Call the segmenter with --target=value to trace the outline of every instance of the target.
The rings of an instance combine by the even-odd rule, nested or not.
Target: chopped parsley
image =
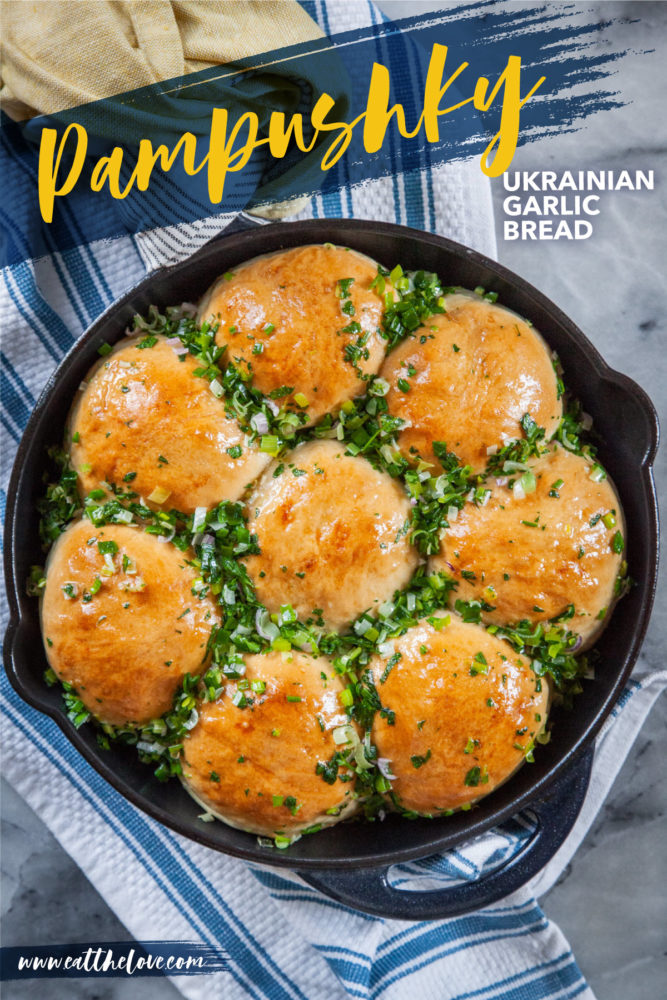
[[[487,783],[489,779],[488,773],[486,769],[476,765],[469,769],[464,778],[464,785],[470,787],[477,787],[480,783],[483,784]]]
[[[415,769],[419,769],[430,760],[431,756],[431,749],[429,748],[425,755],[414,755],[410,757],[412,765]]]

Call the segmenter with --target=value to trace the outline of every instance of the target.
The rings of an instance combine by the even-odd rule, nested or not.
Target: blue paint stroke
[[[469,64],[443,97],[448,106],[471,96],[479,75],[488,78],[493,87],[511,55],[521,57],[524,95],[542,75],[547,80],[522,110],[519,145],[578,130],[589,117],[625,105],[613,76],[628,50],[610,45],[606,32],[615,21],[601,21],[574,3],[545,4],[503,10],[494,0],[483,0],[433,14],[388,22],[212,68],[23,123],[13,123],[4,115],[0,132],[0,165],[3,169],[4,194],[0,224],[0,263],[5,266],[96,240],[253,208],[268,202],[315,194],[335,196],[345,184],[355,184],[401,171],[409,175],[433,165],[480,156],[499,128],[500,101],[482,114],[469,104],[441,118],[439,142],[427,144],[423,133],[411,140],[401,137],[391,122],[382,149],[371,156],[363,147],[362,126],[357,127],[344,157],[328,173],[320,169],[321,156],[334,134],[325,134],[311,154],[291,149],[283,161],[272,161],[262,146],[241,172],[228,174],[222,203],[210,204],[205,170],[190,178],[179,163],[167,175],[156,167],[147,192],[133,191],[124,201],[114,201],[106,190],[93,194],[88,185],[96,159],[118,145],[125,149],[124,180],[129,177],[140,138],[172,147],[186,130],[198,135],[198,162],[207,152],[212,108],[228,108],[230,127],[249,109],[256,112],[264,129],[273,110],[283,110],[287,118],[301,110],[307,123],[310,109],[324,90],[338,101],[330,119],[350,122],[365,109],[373,61],[381,61],[390,70],[392,101],[404,105],[408,127],[416,125],[423,102],[423,84],[433,44],[448,46],[445,78],[464,61]],[[38,144],[44,125],[63,131],[74,120],[87,127],[90,153],[77,187],[65,198],[57,199],[53,224],[45,225],[39,214],[37,195]]]
[[[229,960],[224,951],[200,942],[166,941],[117,941],[113,942],[93,942],[0,948],[0,981],[82,978],[142,978],[151,977],[208,975],[229,970]]]

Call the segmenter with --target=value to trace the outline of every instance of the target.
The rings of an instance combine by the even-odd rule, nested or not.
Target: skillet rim
[[[522,298],[530,300],[548,314],[593,367],[600,381],[616,387],[623,395],[632,397],[645,416],[647,441],[643,454],[637,456],[638,490],[651,516],[641,529],[648,541],[649,558],[643,574],[646,588],[641,615],[631,626],[631,636],[622,670],[578,739],[522,793],[511,797],[504,806],[493,808],[493,795],[483,800],[484,812],[459,813],[456,825],[431,821],[434,835],[428,844],[410,845],[409,826],[404,826],[407,845],[369,855],[350,854],[343,859],[318,856],[298,857],[289,851],[285,854],[261,848],[251,833],[248,848],[219,842],[208,835],[207,824],[185,823],[128,786],[104,758],[105,751],[90,747],[59,707],[48,702],[25,681],[16,649],[23,622],[23,605],[32,600],[22,590],[17,571],[15,539],[17,519],[20,515],[19,495],[26,492],[23,470],[34,446],[33,433],[53,405],[62,374],[79,365],[100,329],[157,281],[176,271],[187,272],[222,245],[238,240],[261,240],[250,231],[222,232],[185,259],[153,271],[109,305],[73,345],[51,375],[35,405],[18,447],[8,489],[4,560],[10,616],[4,648],[5,669],[12,686],[23,700],[52,719],[83,757],[124,798],[162,824],[196,842],[232,856],[277,867],[307,870],[335,870],[341,867],[374,868],[412,860],[445,850],[494,826],[544,797],[566,768],[588,748],[615,705],[635,663],[648,627],[657,581],[659,527],[657,501],[652,472],[659,436],[658,422],[654,407],[645,391],[629,377],[609,367],[597,349],[561,309],[528,282],[503,265],[445,237],[389,223],[350,219],[326,219],[272,224],[255,229],[268,237],[276,250],[284,237],[289,247],[308,243],[309,232],[319,233],[325,227],[337,243],[349,244],[350,240],[336,240],[336,234],[351,230],[375,237],[380,244],[383,236],[400,237],[434,248],[492,274],[515,289]],[[147,768],[136,760],[138,768]]]

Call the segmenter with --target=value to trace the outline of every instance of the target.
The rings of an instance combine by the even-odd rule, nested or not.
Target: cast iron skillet
[[[638,654],[649,619],[657,571],[658,533],[657,509],[651,466],[658,444],[658,423],[652,404],[642,389],[627,377],[610,369],[576,326],[535,288],[493,261],[447,239],[395,225],[352,220],[317,220],[228,231],[182,262],[154,272],[109,308],[74,346],[45,387],[20,444],[10,484],[5,537],[5,563],[11,612],[4,653],[7,676],[21,697],[54,720],[91,765],[125,797],[160,822],[195,841],[246,860],[299,870],[309,882],[344,903],[371,913],[405,919],[428,919],[456,915],[489,903],[515,890],[541,868],[563,842],[577,815],[587,787],[594,738],[622,690]],[[161,785],[129,749],[100,750],[92,725],[75,731],[62,712],[60,692],[44,685],[45,659],[39,625],[37,600],[26,597],[25,584],[31,565],[44,561],[38,542],[36,502],[41,492],[46,446],[60,442],[69,405],[103,342],[115,343],[137,312],[198,299],[221,273],[259,254],[309,243],[348,245],[386,264],[435,271],[448,283],[497,291],[500,302],[530,319],[563,361],[567,387],[582,400],[601,438],[599,452],[618,489],[626,516],[629,571],[636,585],[617,607],[597,646],[600,657],[594,681],[587,683],[572,712],[555,711],[553,739],[520,772],[471,811],[436,820],[408,820],[389,815],[384,822],[343,824],[302,839],[285,852],[259,847],[256,837],[219,823],[203,823],[197,818],[201,810],[175,780]],[[537,831],[515,859],[478,881],[429,892],[399,891],[388,884],[388,866],[450,849],[528,807],[537,818]]]

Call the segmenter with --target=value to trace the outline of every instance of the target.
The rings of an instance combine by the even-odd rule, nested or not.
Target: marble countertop
[[[617,86],[632,104],[588,121],[583,131],[523,147],[517,155],[512,169],[655,169],[658,183],[654,192],[617,192],[607,195],[592,239],[578,243],[503,241],[503,181],[493,181],[500,261],[536,285],[572,317],[611,365],[639,382],[651,396],[667,429],[667,277],[664,263],[667,258],[666,202],[667,150],[663,99],[656,86],[667,57],[667,4],[622,2],[588,4],[595,17],[621,19],[609,37],[619,33],[636,53],[662,44],[662,55],[631,55],[618,66]],[[664,697],[655,705],[588,836],[555,887],[541,901],[547,915],[560,925],[599,1000],[654,1000],[667,980],[664,931],[667,921],[664,887],[667,882],[667,777],[664,766],[667,701]],[[1,792],[3,945],[130,938],[126,930],[28,806],[5,784]],[[152,980],[83,980],[49,981],[49,1000],[149,1000],[157,994]],[[663,569],[655,610],[642,654],[653,668],[664,665],[663,651],[667,642],[667,575]],[[393,19],[448,5],[387,0],[379,5]],[[11,983],[10,1000],[43,996],[40,983]],[[655,465],[659,494],[667,498],[667,463],[664,446]],[[174,1000],[182,995],[169,983],[160,981],[160,1000]],[[663,499],[663,523],[667,523],[667,510]]]
[[[523,148],[516,157],[512,169],[560,171],[570,169],[656,170],[655,192],[613,192],[605,195],[592,238],[581,243],[507,242],[502,239],[502,202],[506,194],[500,180],[493,183],[498,239],[498,259],[539,287],[579,325],[610,365],[630,376],[648,392],[658,411],[664,435],[667,428],[667,280],[665,227],[655,221],[667,218],[665,121],[656,85],[664,66],[656,57],[637,55],[625,59],[616,84],[630,105],[588,121],[584,130]],[[571,944],[581,969],[599,1000],[647,1000],[663,994],[667,977],[667,904],[664,888],[667,883],[667,778],[664,767],[667,726],[667,699],[663,696],[653,709],[590,832],[555,887],[541,901],[547,916],[557,922]],[[654,3],[605,3],[592,5],[598,16],[624,19],[611,36],[622,34],[636,51],[655,47],[656,39],[667,38],[667,6]],[[667,640],[667,575],[663,564],[654,610],[642,655],[654,670],[664,666],[664,651]],[[667,461],[664,443],[656,461],[655,472],[663,526],[667,520]]]

